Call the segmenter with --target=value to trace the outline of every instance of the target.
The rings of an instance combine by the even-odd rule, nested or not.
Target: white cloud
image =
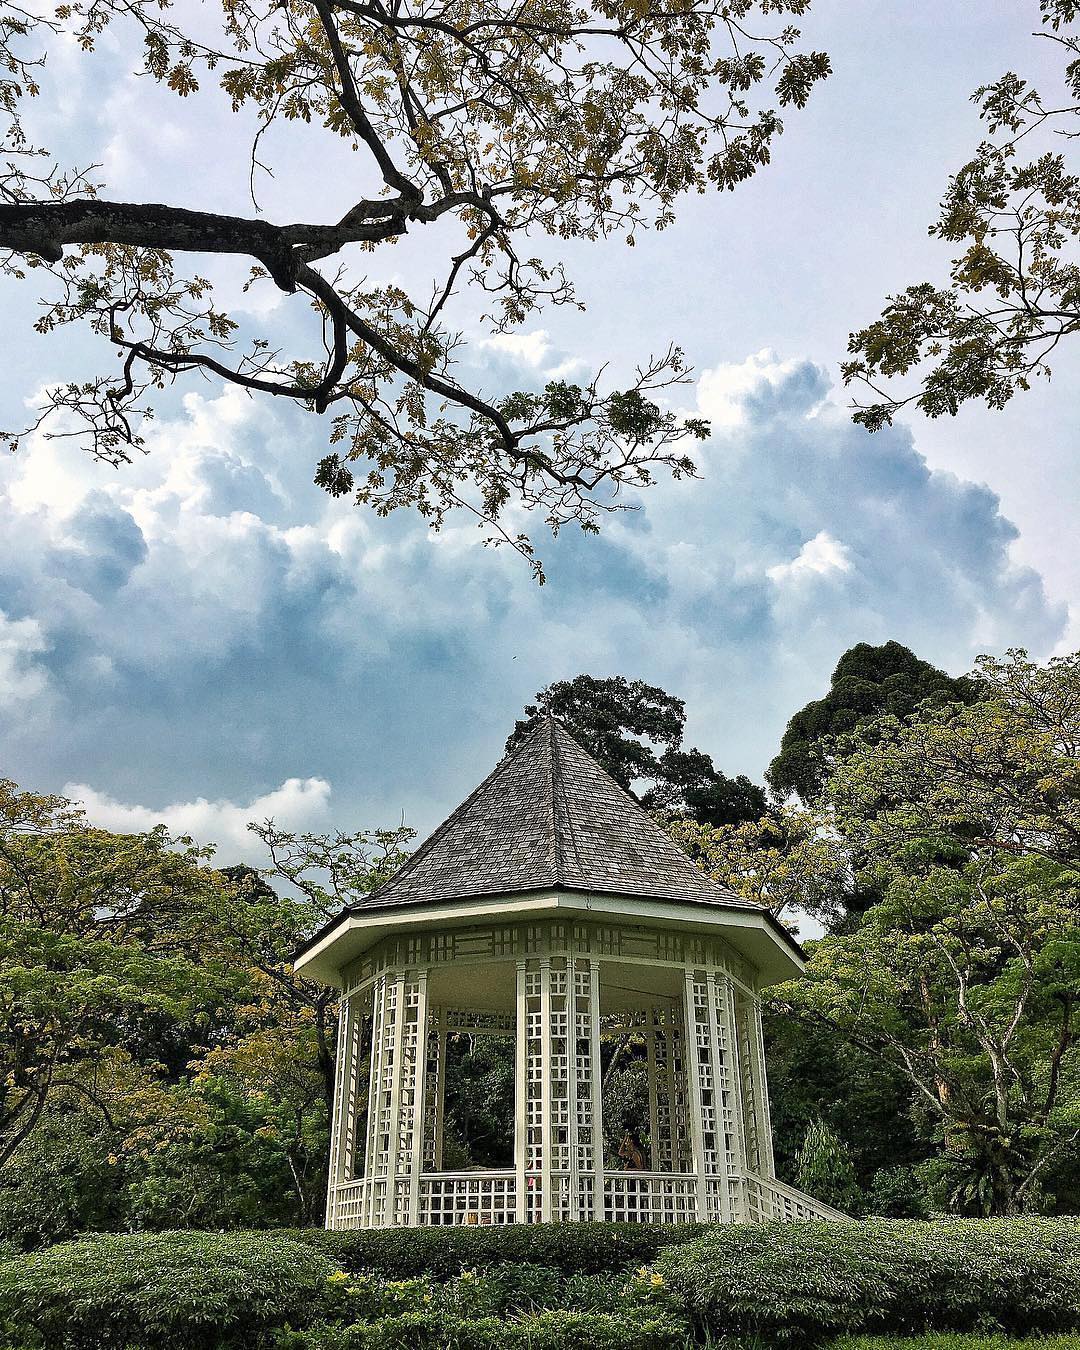
[[[699,412],[711,422],[714,430],[722,431],[745,426],[749,420],[748,399],[759,393],[771,394],[806,364],[798,359],[782,360],[772,348],[764,348],[740,363],[727,364],[703,370],[698,383],[697,396]],[[810,416],[814,410],[813,405],[805,411]]]
[[[48,681],[46,672],[35,659],[47,650],[48,643],[40,623],[31,617],[12,621],[0,609],[0,700],[14,704],[28,701],[40,697],[46,690]]]
[[[552,348],[548,332],[541,328],[528,333],[504,333],[478,339],[477,344],[480,348],[511,356],[522,363],[538,371],[543,365]]]
[[[284,829],[317,831],[329,827],[331,786],[325,779],[313,778],[289,778],[277,788],[246,803],[238,803],[225,799],[212,801],[202,797],[157,808],[122,803],[86,784],[68,783],[63,790],[65,796],[82,804],[92,824],[120,833],[145,832],[162,823],[175,835],[189,835],[201,842],[211,842],[217,844],[219,862],[228,863],[233,856],[249,856],[255,851],[247,824],[271,818]]]
[[[825,530],[821,530],[803,545],[798,554],[788,562],[780,563],[765,569],[767,576],[779,585],[809,577],[825,576],[831,573],[846,573],[852,570],[850,551],[846,545],[834,538]]]

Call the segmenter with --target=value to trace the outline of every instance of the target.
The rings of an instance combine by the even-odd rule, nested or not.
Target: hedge
[[[778,1345],[814,1345],[841,1334],[858,1332],[1001,1331],[1015,1335],[1080,1330],[1080,1223],[1073,1219],[1018,1218],[924,1222],[885,1220],[717,1228],[687,1244],[661,1252],[656,1264],[674,1297],[686,1308],[699,1329],[714,1335],[755,1333]]]
[[[397,1279],[425,1275],[438,1279],[450,1278],[464,1269],[526,1263],[570,1273],[598,1274],[627,1272],[652,1263],[664,1248],[687,1242],[711,1230],[709,1225],[656,1225],[625,1223],[551,1224],[464,1226],[334,1232],[314,1229],[286,1231],[290,1238],[311,1244],[348,1272],[366,1270]]]
[[[12,1345],[59,1350],[155,1350],[228,1350],[256,1346],[264,1334],[289,1322],[299,1326],[321,1306],[333,1264],[313,1247],[264,1232],[222,1234],[169,1232],[101,1236],[66,1242],[41,1251],[0,1261],[0,1324]]]
[[[667,1350],[710,1338],[721,1345],[817,1346],[844,1335],[936,1333],[927,1347],[945,1350],[948,1332],[1055,1333],[1080,1331],[1080,1222],[1019,1217],[1009,1220],[889,1221],[673,1229],[582,1225],[305,1235],[303,1241],[281,1232],[132,1234],[90,1237],[27,1255],[0,1257],[0,1342],[10,1350],[354,1350]],[[893,1342],[850,1342],[845,1350],[892,1350]],[[961,1338],[954,1350],[975,1350]]]

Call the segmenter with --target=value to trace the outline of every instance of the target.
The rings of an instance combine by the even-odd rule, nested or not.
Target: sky
[[[697,480],[660,484],[592,539],[572,530],[538,543],[549,578],[541,589],[515,554],[488,548],[472,523],[453,523],[437,536],[404,515],[381,520],[312,486],[326,431],[313,417],[202,382],[163,402],[140,461],[115,471],[93,462],[68,441],[38,438],[0,464],[0,773],[33,790],[67,792],[105,827],[140,830],[161,821],[219,845],[220,860],[258,859],[245,824],[271,815],[284,827],[316,830],[435,825],[495,763],[517,716],[539,687],[584,671],[646,679],[686,699],[688,737],[728,772],[760,778],[793,711],[824,692],[837,658],[853,642],[895,639],[956,674],[982,653],[1022,645],[1041,658],[1080,647],[1080,554],[1073,525],[1080,477],[1080,351],[1063,353],[1052,380],[995,415],[974,409],[934,424],[913,416],[871,437],[853,425],[836,375],[849,331],[877,316],[884,295],[920,278],[940,279],[948,257],[925,233],[946,180],[979,139],[970,90],[1010,67],[1049,80],[1050,46],[1034,39],[1035,0],[818,0],[803,24],[808,41],[831,52],[836,73],[788,124],[770,169],[732,195],[688,201],[675,226],[628,249],[616,241],[563,249],[588,311],[547,313],[513,340],[490,339],[469,317],[465,375],[488,387],[516,387],[610,362],[615,372],[677,340],[697,370],[681,401],[713,422]],[[113,196],[248,211],[244,138],[195,102],[182,105],[132,76],[124,46],[110,37],[91,61],[57,51],[37,119],[46,140],[102,165]],[[5,360],[0,375],[0,425],[13,425],[41,385],[92,362],[90,341],[33,337],[34,292],[4,280]],[[288,173],[261,187],[271,219],[321,200],[334,220],[340,181],[298,143]],[[206,268],[248,319],[283,321],[277,297],[242,297],[239,274],[211,260]],[[372,276],[409,282],[418,263],[405,249]]]

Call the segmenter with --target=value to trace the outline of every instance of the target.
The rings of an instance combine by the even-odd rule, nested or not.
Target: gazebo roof
[[[485,895],[510,895],[554,888],[757,909],[705,875],[636,801],[552,718],[544,718],[440,826],[387,882],[349,907],[355,912],[387,906],[418,905]]]
[[[666,833],[555,720],[546,717],[493,771],[380,888],[357,899],[298,948],[293,964],[315,978],[335,984],[346,963],[381,937],[431,923],[458,925],[504,913],[589,913],[618,921],[652,924],[672,922],[701,931],[724,927],[725,935],[757,968],[764,983],[788,978],[802,970],[801,948],[770,911],[741,898],[703,873]]]

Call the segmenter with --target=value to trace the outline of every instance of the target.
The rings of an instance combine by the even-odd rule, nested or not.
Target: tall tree
[[[766,776],[774,791],[782,797],[795,791],[806,803],[816,798],[831,768],[835,739],[859,730],[865,734],[870,723],[884,716],[904,719],[926,701],[971,703],[981,694],[979,682],[966,677],[954,678],[925,661],[897,641],[889,641],[879,646],[860,642],[841,655],[830,681],[830,688],[823,698],[811,702],[792,716],[782,738],[780,750],[770,765]]]
[[[659,393],[687,373],[678,348],[646,359],[622,389],[554,380],[542,390],[500,397],[462,383],[455,372],[461,337],[448,320],[456,291],[477,290],[498,333],[519,326],[545,304],[578,303],[561,265],[535,256],[534,237],[597,239],[670,224],[683,193],[734,188],[768,162],[782,125],[778,109],[802,106],[830,68],[825,54],[803,49],[788,16],[807,12],[810,0],[571,4],[563,0],[510,8],[495,1],[419,0],[388,6],[376,0],[224,0],[217,22],[164,0],[85,0],[41,16],[12,5],[0,14],[0,102],[5,168],[0,177],[0,247],[7,276],[42,283],[41,333],[86,326],[121,358],[120,370],[51,387],[40,415],[65,414],[64,434],[81,434],[94,455],[117,464],[142,446],[142,425],[162,387],[196,374],[329,415],[329,452],[318,465],[316,482],[386,512],[412,506],[435,526],[454,508],[476,512],[503,539],[528,552],[528,541],[498,523],[510,502],[539,510],[554,529],[572,519],[591,529],[624,485],[648,484],[656,467],[693,473],[682,443],[708,431],[699,419],[682,420]],[[109,27],[140,73],[209,111],[216,137],[241,135],[231,112],[251,117],[251,198],[271,174],[287,175],[297,147],[275,135],[288,122],[298,129],[310,158],[326,164],[325,193],[304,221],[273,223],[258,212],[224,214],[198,192],[199,174],[172,204],[114,200],[92,171],[70,167],[35,143],[29,109],[50,46],[86,54]],[[211,284],[192,268],[199,253],[236,261],[236,276],[298,298],[311,335],[299,352],[284,332],[250,333],[216,303]],[[365,276],[371,254],[410,233],[431,241],[432,289],[422,296]]]
[[[937,1127],[954,1181],[952,1202],[957,1208],[999,1213],[1041,1203],[1040,1193],[1080,1161],[1080,1047],[1077,1042],[1080,983],[1080,655],[1037,666],[1019,650],[1002,660],[982,659],[977,670],[991,695],[967,708],[924,709],[918,718],[881,724],[872,740],[839,763],[826,794],[838,826],[881,899],[863,914],[851,932],[830,935],[813,946],[807,981],[778,995],[790,1009],[834,1027],[851,1043],[888,1062],[907,1077],[915,1100]]]
[[[12,782],[0,780],[0,1169],[37,1128],[50,1100],[59,1092],[76,1093],[108,1114],[107,1101],[97,1085],[130,1060],[161,1053],[170,1027],[204,1026],[238,980],[213,938],[213,918],[220,889],[216,876],[205,865],[207,854],[185,841],[172,841],[163,829],[137,836],[118,836],[89,827],[77,807],[63,799],[20,792]]]
[[[645,808],[674,818],[688,817],[703,825],[718,826],[756,819],[766,810],[765,791],[742,775],[732,779],[716,768],[706,752],[681,747],[686,717],[684,701],[660,688],[620,676],[599,678],[583,673],[570,680],[557,681],[536,693],[536,703],[528,705],[507,741],[507,753],[520,743],[543,716],[554,716],[626,791],[637,797]]]
[[[910,404],[931,417],[956,414],[963,403],[975,399],[996,410],[1039,377],[1050,377],[1052,356],[1061,341],[1080,332],[1080,175],[1069,145],[1080,135],[1080,4],[1075,0],[1039,0],[1044,27],[1039,36],[1057,47],[1063,64],[1063,88],[1045,96],[1012,71],[973,93],[987,132],[971,159],[951,177],[930,234],[954,248],[948,285],[922,281],[889,298],[880,318],[850,336],[844,381],[863,387],[867,401],[855,403],[854,420],[875,431]]]

